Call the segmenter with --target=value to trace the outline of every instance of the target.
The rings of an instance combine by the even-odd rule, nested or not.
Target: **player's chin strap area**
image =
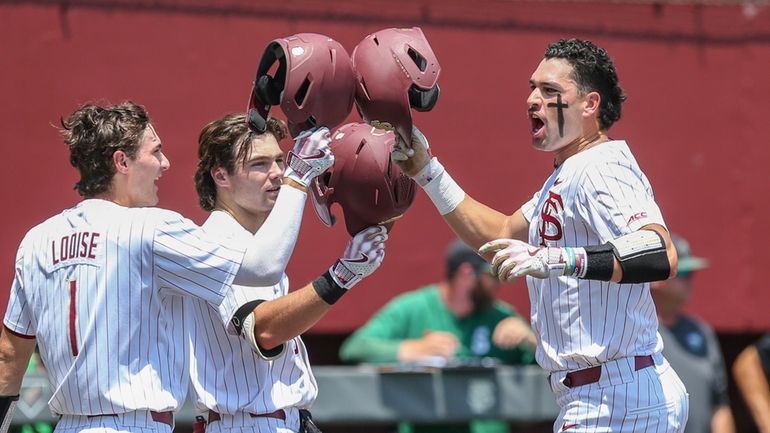
[[[0,396],[0,433],[7,433],[9,429],[12,418],[15,410],[19,395],[13,396]]]

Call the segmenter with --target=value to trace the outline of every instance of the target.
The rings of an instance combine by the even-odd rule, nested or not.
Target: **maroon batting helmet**
[[[359,112],[366,122],[376,121],[389,123],[407,143],[411,143],[412,118],[411,108],[420,111],[429,111],[434,107],[440,92],[438,81],[441,68],[436,57],[422,31],[418,26],[410,29],[385,29],[369,35],[357,45],[353,51],[352,57],[356,78],[356,105]]]
[[[351,111],[354,97],[355,85],[351,59],[342,45],[327,36],[311,33],[302,33],[274,40],[267,45],[259,64],[249,102],[248,115],[248,123],[251,129],[260,132],[264,132],[267,115],[272,105],[280,105],[287,118],[290,133],[295,137],[304,130],[317,126],[325,126],[332,129],[344,121]],[[279,64],[273,76],[268,74],[277,60]]]
[[[325,173],[315,178],[310,185],[312,202],[319,217],[328,227],[335,223],[335,219],[330,210],[333,203],[338,203],[342,208],[347,231],[353,235],[369,226],[391,221],[405,213],[413,201],[415,194],[415,184],[413,180],[401,172],[397,165],[391,162],[390,151],[395,142],[394,132],[373,127],[363,123],[350,123],[341,127],[333,134],[330,146],[335,157],[334,165]]]

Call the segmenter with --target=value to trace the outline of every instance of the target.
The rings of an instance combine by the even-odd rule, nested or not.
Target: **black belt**
[[[163,412],[149,411],[153,421],[162,423],[167,425],[173,428],[174,418],[174,412],[170,411]],[[98,414],[96,415],[87,415],[88,418],[101,417],[112,417],[120,415],[118,414]]]
[[[258,414],[248,413],[252,418],[261,417],[273,418],[275,419],[286,420],[286,415],[284,409],[279,409],[273,412],[264,414]],[[219,413],[210,410],[208,414],[208,422],[212,422],[221,420],[221,416]]]
[[[562,383],[566,386],[570,388],[598,382],[601,376],[602,365],[592,367],[567,373]],[[645,355],[643,356],[634,356],[635,367],[635,371],[655,365],[652,355]]]

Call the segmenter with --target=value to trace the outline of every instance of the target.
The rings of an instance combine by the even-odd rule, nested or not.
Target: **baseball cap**
[[[447,272],[447,277],[452,278],[462,263],[469,263],[472,267],[477,275],[485,272],[490,272],[491,268],[490,264],[474,250],[468,246],[461,240],[457,239],[450,244],[446,251],[445,256]]]
[[[677,252],[678,258],[677,276],[681,278],[687,278],[695,271],[706,268],[709,264],[707,259],[691,255],[689,243],[685,239],[680,236],[675,234],[671,234],[671,239]]]

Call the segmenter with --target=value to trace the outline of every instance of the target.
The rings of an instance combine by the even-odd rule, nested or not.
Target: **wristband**
[[[436,157],[433,157],[429,163],[415,176],[415,180],[424,190],[434,204],[441,215],[445,215],[455,210],[458,205],[464,200],[466,194],[452,178],[440,163]]]
[[[348,290],[337,284],[332,277],[329,271],[328,271],[313,281],[312,285],[318,296],[328,304],[332,305],[338,301]]]

